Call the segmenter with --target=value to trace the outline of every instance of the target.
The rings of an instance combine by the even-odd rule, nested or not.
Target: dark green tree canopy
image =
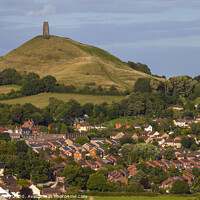
[[[128,60],[128,64],[132,69],[143,72],[147,74],[151,74],[150,68],[146,65],[141,63],[136,63],[129,61]]]

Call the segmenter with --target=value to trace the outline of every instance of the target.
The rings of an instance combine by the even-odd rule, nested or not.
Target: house
[[[4,163],[0,163],[0,176],[3,176],[4,170]]]
[[[158,138],[162,138],[166,139],[167,138],[168,140],[169,136],[167,133],[159,133],[157,137]]]
[[[119,139],[123,137],[125,133],[121,132],[113,132],[112,134],[111,132],[110,138],[115,139]]]
[[[59,142],[49,142],[50,146],[51,144],[51,149],[55,151],[57,147],[58,148],[62,146]]]
[[[42,192],[41,192],[43,196],[43,197],[50,198],[54,196],[56,196],[60,194],[61,194],[60,188],[58,187],[54,188],[42,188]]]
[[[185,159],[186,154],[184,153],[177,153],[175,154],[178,160],[183,159]]]
[[[88,124],[77,124],[77,125],[76,129],[80,132],[82,132],[82,131],[86,132],[92,129],[93,127]]]
[[[200,158],[193,158],[195,159],[190,159],[190,163],[194,163],[195,165],[200,166]]]
[[[104,163],[102,159],[101,161],[100,159],[94,162],[99,166],[97,167],[101,168],[104,164],[105,166],[105,161]]]
[[[165,140],[165,146],[173,146],[174,144],[172,139],[169,139]]]
[[[91,140],[91,144],[92,142],[93,144],[97,142],[101,142],[102,144],[106,142],[105,141],[108,139],[104,138],[92,138]]]
[[[165,169],[166,168],[168,167],[165,162],[158,160],[154,161],[155,164]]]
[[[106,158],[107,159],[102,160],[107,164],[109,164],[116,165],[117,159],[117,157],[111,155],[107,155]]]
[[[153,127],[150,125],[144,125],[144,130],[147,131],[153,131]]]
[[[162,186],[160,186],[164,189],[168,189],[172,187],[172,185],[176,179],[174,178],[170,178],[172,177],[169,178],[166,180],[162,182]]]
[[[106,127],[104,127],[101,125],[96,125],[92,126],[93,129],[100,130],[106,129]]]
[[[75,162],[77,162],[78,165],[82,167],[88,167],[87,163],[84,161],[77,161],[75,159]]]
[[[4,176],[0,177],[0,182],[4,184],[5,186],[9,187],[10,185],[14,185],[16,183],[16,179],[14,177],[10,176]]]
[[[182,144],[181,146],[181,140],[174,140],[173,142],[173,146],[177,148],[181,148]]]
[[[32,184],[32,185],[28,187],[31,189],[32,189],[34,197],[39,198],[41,194],[40,188],[39,190],[36,185]]]
[[[103,148],[94,148],[89,151],[89,155],[93,158],[103,158],[104,157],[104,153]]]
[[[0,197],[9,198],[11,198],[12,197],[7,190],[6,190],[1,187],[0,188]]]
[[[81,160],[85,158],[85,156],[86,158],[85,153],[77,151],[74,153],[74,160]]]
[[[125,169],[119,169],[121,170],[116,170],[112,172],[111,171],[108,175],[108,180],[109,182],[113,182],[120,181],[122,183],[128,184],[128,178],[130,174],[129,170]]]
[[[187,182],[191,185],[195,178],[195,176],[189,172],[187,172],[187,173],[182,175],[186,180],[187,178]]]
[[[156,167],[158,165],[153,161],[148,161],[145,163],[149,166]]]
[[[68,150],[64,153],[68,156],[69,156],[73,157],[74,153],[72,150]]]
[[[172,165],[176,168],[181,169],[184,167],[183,163],[178,160],[172,160],[170,161]]]
[[[75,145],[75,143],[70,146],[74,147],[75,150],[78,151],[82,149],[83,148],[82,145],[76,143]]]
[[[29,128],[25,127],[16,127],[14,131],[14,134],[16,134],[20,136],[20,138],[33,138],[34,136],[32,133],[32,132]]]
[[[132,166],[128,167],[129,173],[132,177],[133,176],[137,173],[137,169],[134,163]]]
[[[68,139],[65,141],[68,146],[70,146],[74,144],[74,139]]]
[[[99,167],[97,163],[93,161],[86,161],[87,165],[92,169],[96,171],[100,168]]]
[[[188,123],[187,125],[184,119],[175,119],[174,121],[173,119],[173,123],[175,126],[184,127],[182,128],[187,127],[188,127]]]
[[[107,138],[106,142],[112,145],[112,146],[119,145],[119,141],[120,140],[116,139],[109,140]]]
[[[180,159],[179,161],[183,163],[183,167],[186,169],[190,168],[190,161],[186,159]]]
[[[116,123],[115,128],[116,126],[116,130],[117,129],[124,127],[127,128],[134,127],[136,129],[141,129],[141,126],[137,124],[133,124],[123,123]]]
[[[30,129],[35,126],[35,124],[33,120],[34,119],[29,119],[27,122],[26,120],[22,126],[23,127],[29,128]]]
[[[165,143],[165,139],[163,138],[157,138],[156,141],[157,141],[159,145],[163,145]]]
[[[0,125],[0,133],[5,133],[6,132],[11,133],[14,132],[10,130],[13,130],[5,127],[1,127]]]
[[[14,197],[19,198],[20,198],[20,187],[18,186],[10,185],[8,188],[9,191]]]
[[[180,110],[178,111],[184,110],[184,107],[179,105],[175,105],[171,106],[167,109]]]
[[[65,182],[65,178],[62,174],[58,173],[56,175],[56,183],[60,182],[63,183]]]
[[[96,147],[97,146],[92,143],[87,143],[83,145],[83,147],[86,151],[90,151],[92,149]]]

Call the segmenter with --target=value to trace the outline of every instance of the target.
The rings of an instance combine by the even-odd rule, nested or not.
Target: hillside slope
[[[0,71],[7,67],[14,68],[21,73],[28,72],[36,72],[42,77],[47,75],[51,75],[55,76],[59,83],[62,83],[67,85],[72,84],[78,87],[84,87],[86,83],[95,83],[95,87],[99,85],[106,87],[113,85],[119,89],[124,90],[133,87],[135,81],[140,77],[152,77],[148,75],[131,69],[128,65],[109,53],[99,48],[79,43],[68,38],[63,38],[55,36],[38,36],[28,41],[16,49],[13,50],[6,55],[0,58]]]

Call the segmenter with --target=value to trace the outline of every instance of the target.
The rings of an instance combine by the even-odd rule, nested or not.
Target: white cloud
[[[36,10],[31,10],[25,14],[28,16],[34,16],[47,15],[53,12],[54,12],[54,6],[50,5],[52,4],[47,4],[46,6],[45,4],[42,10],[34,11]]]

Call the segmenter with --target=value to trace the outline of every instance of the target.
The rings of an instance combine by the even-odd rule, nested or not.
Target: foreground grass
[[[196,197],[93,197],[93,200],[195,200],[198,198]]]
[[[92,95],[73,94],[68,94],[50,93],[41,93],[41,94],[25,97],[18,98],[16,99],[6,100],[0,101],[0,103],[13,104],[21,104],[30,103],[40,108],[42,108],[48,105],[50,96],[51,97],[54,97],[65,102],[70,101],[68,100],[73,99],[77,101],[82,105],[86,103],[100,104],[104,102],[106,102],[111,105],[112,101],[118,102],[125,98],[124,96],[110,96]]]
[[[12,89],[16,91],[16,90],[20,90],[21,88],[21,86],[16,85],[12,84],[14,85],[6,85],[0,86],[0,94],[4,93],[5,94],[9,93]]]

